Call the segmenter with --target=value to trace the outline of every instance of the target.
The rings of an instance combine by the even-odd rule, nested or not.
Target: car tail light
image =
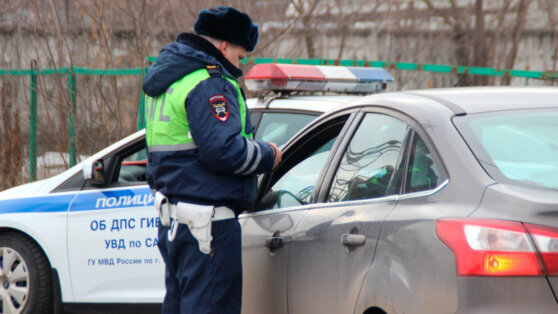
[[[469,219],[441,219],[436,222],[436,231],[439,238],[451,249],[455,256],[458,276],[541,276],[545,275],[537,250],[533,244],[526,228],[519,222],[483,219]],[[545,232],[544,237],[548,236]]]
[[[540,254],[545,267],[546,271],[549,276],[558,275],[558,228],[553,228],[545,226],[536,225],[530,224],[525,224],[525,226],[531,235]]]

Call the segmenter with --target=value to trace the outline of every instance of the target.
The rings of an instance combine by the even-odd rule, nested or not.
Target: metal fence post
[[[30,140],[29,156],[30,168],[30,172],[29,181],[31,182],[37,180],[37,159],[36,138],[37,128],[36,124],[37,118],[37,73],[38,75],[37,66],[37,62],[34,58],[31,62],[30,85]]]
[[[72,67],[69,72],[68,77],[69,94],[71,103],[71,107],[69,113],[69,147],[70,167],[74,167],[77,163],[75,142],[74,125],[74,117],[76,110],[76,87],[77,83],[75,74]]]
[[[141,130],[141,129],[145,128],[145,95],[143,91],[142,85],[140,85],[140,97],[139,102],[138,119],[137,130]],[[143,80],[145,76],[146,67],[143,67],[141,71],[140,82],[143,83]]]
[[[139,104],[138,119],[137,130],[141,130],[141,129],[145,128],[145,96],[142,90],[140,88],[140,97]]]

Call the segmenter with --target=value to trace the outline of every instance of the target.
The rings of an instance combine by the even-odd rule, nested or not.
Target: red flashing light
[[[326,78],[324,74],[319,69],[314,66],[302,65],[276,64],[261,64],[252,71],[248,72],[244,80],[254,80],[277,79],[282,79],[287,80],[291,79],[310,80],[325,80]]]

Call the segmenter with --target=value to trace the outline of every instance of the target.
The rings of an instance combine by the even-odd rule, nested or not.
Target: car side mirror
[[[83,170],[83,175],[86,181],[90,182],[90,184],[95,185],[106,185],[104,174],[104,166],[103,161],[101,158],[100,160],[96,160],[84,163]]]

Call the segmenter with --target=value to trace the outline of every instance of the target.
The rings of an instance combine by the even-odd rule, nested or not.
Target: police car
[[[145,180],[145,130],[141,130],[100,151],[76,166],[56,176],[0,192],[0,313],[38,313],[59,311],[62,303],[65,309],[86,305],[121,304],[139,304],[144,311],[150,303],[156,310],[164,295],[164,265],[157,247],[157,229],[159,220],[153,207],[153,195]],[[381,91],[392,78],[384,69],[325,66],[262,64],[254,66],[245,78],[248,88],[262,92],[259,98],[248,100],[256,139],[276,143],[280,146],[307,124],[323,112],[356,99],[358,95]],[[330,95],[339,91],[343,95]],[[296,93],[313,94],[304,96]]]

